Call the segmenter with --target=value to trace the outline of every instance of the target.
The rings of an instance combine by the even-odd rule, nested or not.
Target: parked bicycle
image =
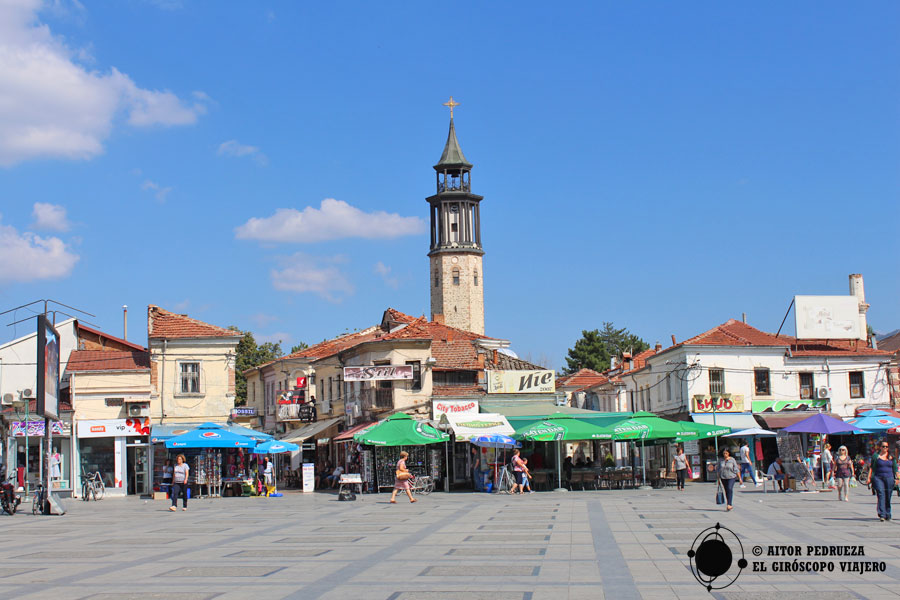
[[[96,472],[83,474],[82,481],[82,498],[84,501],[88,501],[93,498],[95,501],[103,498],[105,491],[105,487],[100,472]]]
[[[43,505],[45,501],[45,497],[43,483],[38,482],[35,486],[34,492],[32,498],[32,515],[43,514]]]
[[[430,494],[434,489],[435,485],[432,477],[427,475],[421,475],[423,476],[418,476],[411,480],[410,487],[412,493],[426,495]]]

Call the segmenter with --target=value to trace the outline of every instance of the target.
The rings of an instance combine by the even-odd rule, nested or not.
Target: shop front
[[[133,494],[146,495],[150,493],[152,466],[149,418],[130,418],[128,419],[80,420],[76,422],[79,480],[81,475],[88,473],[99,472],[102,478],[108,494],[117,495]]]
[[[16,468],[27,465],[21,475],[29,481],[29,488],[33,488],[34,484],[45,479],[42,460],[45,424],[43,420],[13,421],[9,424],[7,454]],[[70,494],[73,488],[72,469],[71,421],[67,420],[51,422],[52,446],[50,465],[51,484],[55,491],[65,496]],[[18,469],[14,472],[18,475]]]
[[[699,461],[703,473],[702,480],[711,482],[716,480],[716,470],[718,462],[716,451],[716,443],[721,448],[724,443],[734,447],[738,440],[730,437],[716,442],[712,439],[700,440],[698,444],[685,444],[685,452],[694,472]],[[760,426],[752,413],[744,412],[713,411],[709,410],[705,412],[692,413],[691,417],[694,422],[709,425],[715,425],[729,427],[734,431],[755,428]],[[753,452],[758,461],[763,459],[764,452],[759,437]],[[694,458],[695,454],[689,454],[689,451],[699,453],[699,459]],[[731,452],[737,452],[736,446]]]

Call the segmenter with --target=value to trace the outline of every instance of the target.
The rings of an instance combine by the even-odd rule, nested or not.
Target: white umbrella
[[[772,431],[766,430],[758,427],[754,427],[738,431],[728,434],[722,437],[736,437],[769,436],[775,436],[778,434]]]

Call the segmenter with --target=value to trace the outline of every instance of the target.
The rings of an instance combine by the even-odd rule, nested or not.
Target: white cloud
[[[35,221],[33,227],[37,229],[57,231],[67,231],[70,227],[67,216],[67,212],[64,206],[47,203],[36,202],[33,207],[33,216]]]
[[[30,232],[19,233],[14,227],[0,224],[0,254],[3,258],[0,262],[0,282],[22,282],[60,278],[68,276],[79,259],[77,255],[69,251],[65,242],[56,237],[42,237]]]
[[[418,217],[404,217],[397,214],[378,211],[367,213],[343,201],[329,198],[321,202],[320,208],[306,207],[301,211],[294,209],[278,209],[273,216],[264,218],[252,218],[235,229],[237,239],[251,239],[270,242],[274,241],[302,243],[311,243],[345,238],[386,239],[422,233],[425,229],[425,223]]]
[[[386,285],[393,289],[397,289],[399,286],[399,280],[396,276],[391,276],[392,267],[386,266],[383,262],[379,261],[374,265],[374,272],[381,276]]]
[[[290,256],[281,258],[281,269],[272,269],[270,273],[274,289],[284,291],[290,291],[302,293],[309,292],[315,293],[331,302],[339,302],[343,297],[354,293],[354,288],[350,282],[340,270],[337,265],[347,261],[343,256],[325,257],[318,257],[300,253],[296,253]]]
[[[268,342],[284,344],[290,344],[293,340],[292,335],[287,332],[275,332],[268,334],[258,334],[254,336],[258,344],[260,344]]]
[[[195,97],[191,103],[182,102],[173,92],[140,88],[129,76],[112,67],[108,71],[88,70],[83,59],[88,51],[70,48],[44,24],[40,23],[37,14],[42,7],[40,0],[0,0],[0,140],[0,166],[10,166],[27,160],[41,158],[89,159],[103,152],[103,143],[110,134],[118,115],[124,114],[129,124],[140,127],[154,125],[181,125],[194,123],[199,115],[205,112],[205,100]]]
[[[279,317],[260,312],[250,316],[250,320],[258,326],[258,327],[263,328],[267,326],[271,323],[279,320]]]
[[[148,191],[153,192],[156,199],[161,203],[165,202],[167,196],[173,189],[173,187],[164,187],[157,183],[150,180],[145,180],[140,187],[144,191]]]
[[[261,152],[259,147],[241,144],[236,140],[231,139],[219,145],[217,152],[218,156],[241,157],[250,157],[256,162],[261,165],[266,165],[268,162],[266,155]]]

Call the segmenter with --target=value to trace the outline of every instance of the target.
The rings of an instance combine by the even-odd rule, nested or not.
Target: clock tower
[[[433,167],[436,172],[436,194],[427,198],[430,208],[431,242],[429,254],[432,320],[442,322],[450,326],[484,335],[483,258],[484,252],[481,244],[480,211],[481,196],[471,193],[471,172],[473,165],[466,160],[457,139],[453,118],[453,108],[459,105],[451,99],[444,105],[450,107],[450,121],[448,137],[439,162]]]

